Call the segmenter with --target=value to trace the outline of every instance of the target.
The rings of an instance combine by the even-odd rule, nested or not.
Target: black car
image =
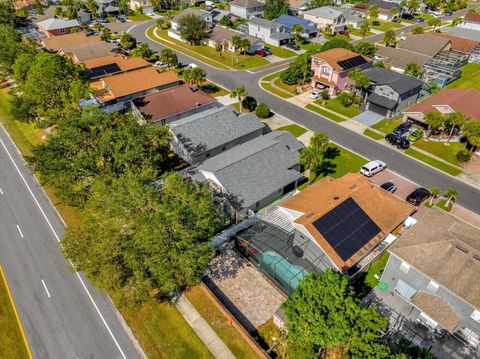
[[[289,44],[284,45],[288,48],[292,49],[296,51],[300,50],[300,47],[297,45],[293,43],[289,43]]]
[[[420,18],[413,18],[412,20],[417,23],[423,23],[425,20],[423,18],[419,17]]]
[[[396,143],[398,149],[402,149],[405,150],[409,148],[410,146],[410,141],[407,139],[403,137],[399,137],[398,141]]]
[[[401,137],[395,134],[391,133],[385,136],[385,140],[392,145],[396,145],[399,141],[401,138]]]
[[[393,130],[393,134],[400,136],[408,132],[412,125],[412,123],[410,122],[404,122],[398,126]]]
[[[430,197],[431,195],[430,191],[425,188],[421,187],[416,189],[411,193],[407,196],[406,201],[416,206],[420,205],[423,201]]]
[[[381,188],[387,191],[387,192],[394,193],[397,189],[396,185],[392,182],[385,182],[379,187]]]
[[[391,20],[393,21],[391,22],[397,23],[401,23],[401,19],[399,18],[395,18]]]
[[[445,16],[449,16],[453,15],[453,12],[451,11],[447,11],[442,15]]]

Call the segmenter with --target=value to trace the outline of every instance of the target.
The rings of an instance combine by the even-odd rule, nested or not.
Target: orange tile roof
[[[335,48],[329,50],[312,55],[312,57],[317,58],[326,62],[333,68],[338,71],[342,71],[344,69],[337,63],[342,61],[359,56],[361,56],[367,61],[371,63],[372,59],[347,49],[341,48]]]
[[[280,206],[303,214],[294,222],[303,225],[311,235],[340,270],[345,271],[359,261],[362,257],[379,243],[387,235],[404,222],[407,217],[414,212],[415,208],[399,198],[373,184],[365,177],[358,173],[351,173],[337,179],[327,177],[308,187],[303,191],[284,202]],[[336,251],[315,227],[313,223],[348,198],[352,198],[380,229],[380,233],[373,238],[348,259],[344,261]]]
[[[65,48],[72,48],[88,44],[101,42],[100,36],[88,36],[82,32],[77,33],[65,34],[65,35],[46,38],[42,41],[43,46],[47,49],[51,51],[59,51]]]
[[[105,77],[99,80],[92,82],[90,86],[94,89],[96,97],[104,102],[114,99],[163,86],[177,82],[180,82],[174,71],[159,72],[154,66],[122,73],[111,76]]]
[[[114,54],[101,57],[83,61],[83,66],[84,64],[86,68],[90,69],[111,64],[117,64],[121,71],[124,72],[132,70],[147,67],[152,65],[149,62],[141,58],[128,58],[123,56],[119,54]]]
[[[476,46],[480,44],[480,41],[477,41],[469,39],[459,37],[448,34],[447,33],[429,32],[428,35],[436,36],[438,37],[442,37],[450,40],[451,44],[450,49],[453,50],[468,54],[472,52]]]
[[[480,23],[480,14],[476,13],[467,13],[464,18],[465,21],[472,22]]]

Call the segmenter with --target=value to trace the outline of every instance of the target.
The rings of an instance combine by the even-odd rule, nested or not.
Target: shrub
[[[354,96],[351,93],[343,92],[337,97],[339,102],[343,105],[342,106],[346,107],[351,106],[354,100]]]
[[[261,104],[258,104],[255,110],[255,113],[257,117],[261,118],[265,118],[269,117],[271,113],[270,110],[270,109],[267,104],[263,103],[259,103]]]
[[[458,161],[462,163],[466,163],[467,162],[471,159],[472,153],[469,151],[465,149],[461,149],[463,150],[458,151],[456,155]]]
[[[243,108],[249,110],[247,111],[251,112],[255,110],[257,106],[257,102],[256,99],[251,96],[247,96],[243,99],[242,104]]]
[[[328,91],[327,90],[323,90],[321,93],[321,95],[322,99],[327,100],[330,98],[330,95]]]
[[[221,43],[217,43],[215,46],[215,50],[218,52],[222,51],[223,47]]]

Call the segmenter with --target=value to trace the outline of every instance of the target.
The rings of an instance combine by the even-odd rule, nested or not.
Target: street
[[[34,180],[4,129],[0,126],[0,263],[3,268],[34,358],[74,359],[79,358],[140,358],[134,346],[120,323],[114,308],[107,296],[90,287],[83,275],[69,271],[69,262],[64,259],[59,247],[59,242],[64,232],[64,227],[46,196]]]
[[[426,165],[392,149],[354,132],[342,127],[334,122],[292,104],[261,89],[258,84],[260,78],[281,69],[277,68],[254,74],[246,71],[232,71],[220,70],[207,65],[185,55],[177,52],[178,60],[184,64],[195,63],[206,71],[208,79],[230,90],[241,85],[245,86],[250,96],[254,97],[257,101],[267,103],[273,111],[285,117],[314,132],[326,132],[332,141],[369,159],[378,159],[386,162],[389,168],[419,184],[428,188],[434,186],[444,190],[453,187],[458,191],[459,197],[457,202],[463,206],[475,212],[480,213],[480,190]],[[129,32],[140,42],[147,42],[152,50],[159,51],[165,47],[146,38],[145,31],[157,21],[151,20],[131,28]]]

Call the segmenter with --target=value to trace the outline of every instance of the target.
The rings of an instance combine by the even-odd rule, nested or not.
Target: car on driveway
[[[397,18],[392,19],[392,22],[397,23],[401,23],[401,19],[397,17]]]
[[[290,43],[285,45],[286,47],[296,51],[299,51],[300,49],[300,47],[294,43]]]
[[[321,96],[321,92],[319,91],[314,91],[310,94],[310,98],[314,100],[316,100],[320,98]]]
[[[406,201],[411,204],[417,206],[421,204],[424,200],[428,199],[431,195],[430,191],[425,188],[421,187],[416,189],[411,193],[407,196]]]
[[[445,16],[452,16],[453,14],[453,12],[451,11],[447,11],[442,15]]]
[[[397,186],[392,182],[384,182],[380,187],[388,192],[393,193],[397,190]]]
[[[386,163],[383,162],[378,160],[375,160],[368,163],[361,167],[360,172],[362,174],[367,177],[370,177],[382,171],[387,167]]]
[[[422,23],[426,21],[422,18],[420,17],[416,18],[414,18],[411,20],[417,23]]]
[[[412,125],[412,123],[407,121],[403,123],[398,126],[393,130],[393,134],[400,136],[401,136],[407,132],[408,132]]]
[[[397,135],[392,133],[390,133],[385,136],[385,140],[392,145],[396,145],[400,138],[401,137]]]
[[[255,54],[261,57],[265,57],[271,54],[270,52],[269,52],[265,49],[260,49],[256,51],[255,50]]]
[[[418,130],[414,130],[407,138],[410,142],[414,142],[422,138],[424,133],[422,130],[416,129]]]
[[[410,141],[407,139],[403,137],[400,137],[396,144],[398,149],[406,150],[407,149],[410,147]]]

